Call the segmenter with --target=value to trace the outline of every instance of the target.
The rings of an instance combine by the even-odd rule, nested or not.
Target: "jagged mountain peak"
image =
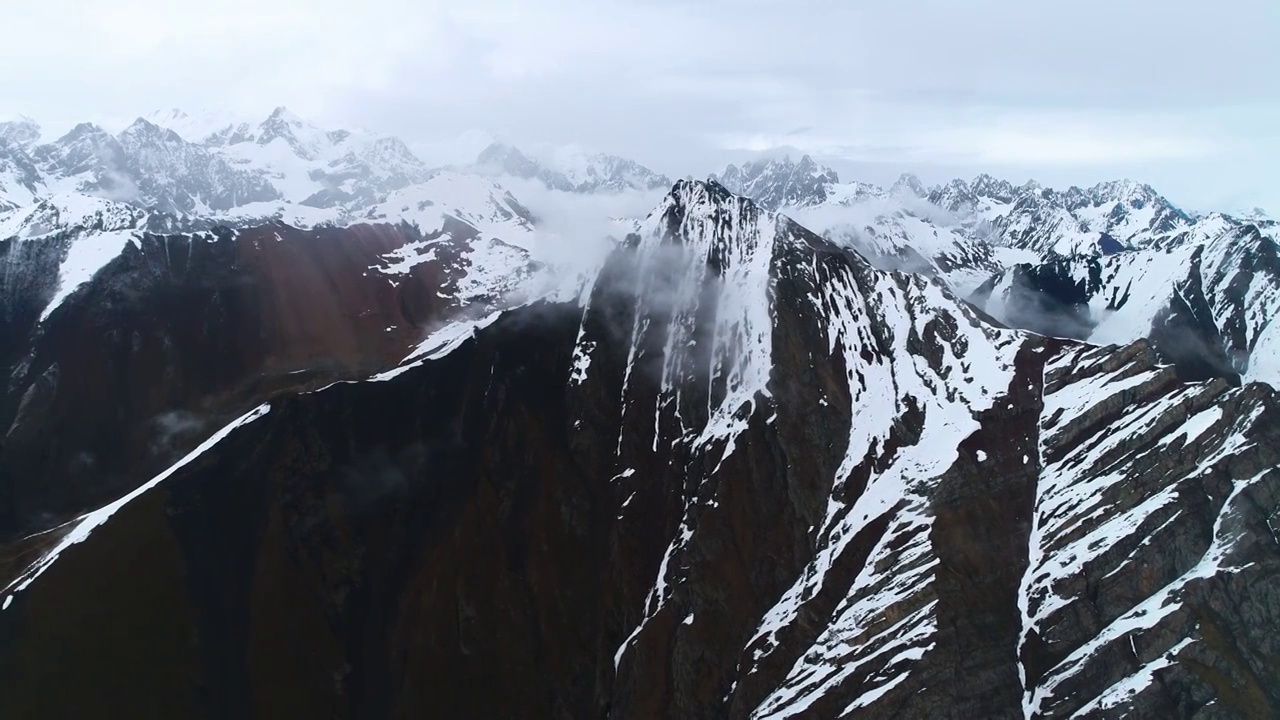
[[[129,141],[138,143],[145,142],[182,143],[187,142],[174,130],[160,126],[140,116],[116,137],[123,142]]]
[[[754,199],[735,193],[715,177],[704,179],[681,179],[676,181],[659,206],[651,216],[665,213],[673,210],[681,214],[694,214],[711,215],[726,209],[731,209],[742,214],[756,215],[764,211],[768,216],[773,214],[760,209]]]
[[[788,152],[776,157],[764,157],[743,161],[740,166],[730,165],[726,170],[735,170],[749,176],[753,176],[773,172],[794,173],[792,172],[816,173],[828,176],[839,182],[838,173],[834,170],[819,163],[813,159],[811,155],[803,153],[796,159]]]
[[[928,191],[917,176],[909,172],[901,174],[891,187],[890,192],[896,195],[901,195],[905,194],[920,198],[926,198],[928,195]]]
[[[257,127],[255,142],[259,145],[267,145],[278,140],[288,144],[295,154],[307,160],[316,160],[325,151],[325,146],[334,144],[334,139],[329,132],[300,118],[283,106],[279,106]]]
[[[1101,198],[1120,200],[1157,198],[1159,195],[1149,184],[1138,182],[1128,178],[1118,180],[1104,181],[1096,184],[1088,190],[1089,194]]]
[[[513,168],[535,167],[536,163],[515,146],[499,140],[495,140],[485,147],[476,158],[476,164],[480,166],[497,166],[507,170],[507,164],[511,163]]]
[[[414,163],[421,164],[421,162],[405,142],[394,136],[376,137],[369,145],[369,152],[374,156],[388,162]],[[345,133],[347,131],[336,131]]]
[[[789,153],[780,158],[759,158],[736,165],[731,164],[721,173],[713,177],[731,191],[754,199],[766,208],[799,207],[817,205],[827,200],[833,190],[840,182],[838,172],[818,163],[808,154],[801,155],[797,162]]]
[[[1016,194],[1014,186],[1006,180],[996,178],[986,173],[977,175],[970,185],[970,190],[977,195],[995,200],[1004,203],[1012,202]]]
[[[267,121],[279,121],[291,124],[299,125],[307,123],[303,119],[291,111],[285,106],[281,105],[274,108],[268,116]]]
[[[24,115],[18,115],[10,119],[0,121],[0,141],[15,145],[19,147],[28,148],[35,144],[40,140],[42,132],[41,126],[33,119]]]
[[[474,167],[484,174],[503,175],[539,181],[550,189],[568,192],[589,193],[611,193],[640,190],[647,191],[670,187],[669,179],[633,160],[614,155],[590,151],[579,145],[561,145],[548,147],[536,155],[527,154],[515,146],[500,140],[494,140],[477,155]]]
[[[92,192],[170,213],[206,216],[238,208],[237,217],[281,216],[280,200],[293,207],[284,215],[316,219],[316,214],[298,207],[345,210],[367,209],[398,188],[425,180],[431,172],[399,138],[323,128],[300,118],[282,105],[259,122],[244,122],[225,112],[190,112],[179,109],[158,110],[141,117],[115,135],[96,125],[82,122],[56,141],[32,147],[29,164],[10,146],[0,172],[0,202],[6,207],[24,203],[42,192]],[[278,203],[270,208],[259,203]]]
[[[955,178],[929,191],[928,199],[931,203],[950,212],[956,213],[973,211],[977,201],[977,197],[971,188],[970,184],[961,178]]]
[[[244,123],[245,119],[234,113],[220,110],[197,110],[189,111],[178,108],[156,109],[142,117],[155,125],[174,131],[186,141],[194,143],[203,143],[216,133],[230,127]]]
[[[90,138],[112,138],[111,134],[100,125],[90,122],[82,122],[75,125],[62,136],[53,141],[53,144],[64,144]]]
[[[165,121],[183,121],[189,119],[191,115],[179,108],[170,108],[163,110],[156,110],[149,113],[147,117],[152,121],[161,124]]]

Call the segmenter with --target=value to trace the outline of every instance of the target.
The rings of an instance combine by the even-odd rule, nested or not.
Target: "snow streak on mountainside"
[[[1172,686],[1200,684],[1207,668],[1233,662],[1216,639],[1230,620],[1209,610],[1227,597],[1240,597],[1246,616],[1258,610],[1245,597],[1254,582],[1273,589],[1276,549],[1261,545],[1251,529],[1260,519],[1257,499],[1275,492],[1279,478],[1274,451],[1259,445],[1276,432],[1259,418],[1276,413],[1274,395],[1256,386],[1234,393],[1221,381],[1196,385],[1178,385],[1171,369],[1154,366],[1150,354],[1135,348],[1120,356],[1105,350],[1079,348],[1059,355],[1045,365],[1040,454],[1043,470],[1036,494],[1028,565],[1018,599],[1024,617],[1018,646],[1026,717],[1089,716],[1120,712],[1145,714],[1144,701]],[[1158,548],[1187,532],[1186,521],[1195,515],[1204,526],[1187,548],[1171,557]],[[1136,572],[1155,574],[1148,580],[1123,577]],[[1274,611],[1257,619],[1274,624]],[[1091,601],[1081,591],[1089,581]]]
[[[26,589],[56,562],[62,552],[66,552],[71,546],[88,540],[94,530],[108,521],[113,515],[130,502],[157,485],[208,450],[234,430],[265,415],[270,409],[269,404],[263,404],[214,433],[211,437],[176,463],[129,494],[108,505],[75,519],[69,528],[61,526],[62,536],[58,543],[20,576],[12,581],[0,593],[6,597],[0,607],[0,611],[7,610],[12,603],[15,595]]]
[[[528,302],[508,311],[450,317],[392,372],[271,398],[271,412],[203,447],[204,454],[94,522],[94,533],[28,538],[7,578],[33,578],[0,614],[3,715],[66,715],[85,693],[49,692],[46,677],[74,677],[78,688],[115,687],[119,711],[187,716],[207,693],[229,717],[312,703],[356,716],[361,699],[377,698],[389,716],[431,710],[458,717],[550,716],[787,718],[1192,716],[1269,717],[1280,704],[1275,628],[1280,624],[1280,558],[1270,524],[1280,492],[1277,395],[1266,386],[1182,382],[1145,342],[1102,349],[995,327],[937,283],[916,274],[878,270],[862,256],[713,183],[682,181],[609,257],[581,302]],[[127,668],[139,681],[122,684],[106,638],[122,626],[146,659]],[[101,570],[147,551],[126,576]],[[41,652],[40,638],[57,638],[56,652]],[[270,661],[305,656],[303,666]]]
[[[13,244],[1,264],[3,276],[2,299],[7,306],[22,299],[24,287],[48,281],[41,277],[47,266],[39,261],[51,251],[56,255],[57,276],[52,296],[43,305],[41,319],[47,318],[72,292],[91,280],[96,273],[119,254],[151,220],[150,214],[130,205],[78,194],[55,194],[32,205],[16,209],[7,214],[0,214],[0,243]]]

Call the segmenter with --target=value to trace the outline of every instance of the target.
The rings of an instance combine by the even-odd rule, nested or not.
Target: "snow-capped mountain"
[[[904,207],[895,202],[869,198],[846,208],[818,207],[794,211],[795,217],[810,227],[820,228],[824,238],[856,250],[880,269],[911,272],[937,279],[962,297],[966,297],[1004,267],[995,248],[971,237],[960,229],[935,222],[918,208]]]
[[[914,272],[937,278],[965,296],[1002,268],[990,243],[950,217],[947,209],[942,209],[928,202],[929,192],[917,177],[905,173],[888,189],[860,181],[840,181],[838,174],[804,155],[798,163],[788,156],[781,159],[761,160],[731,166],[714,178],[724,186],[759,202],[763,206],[788,214],[829,239],[854,248],[881,268]]]
[[[631,160],[611,155],[588,152],[576,146],[554,148],[545,159],[533,159],[512,145],[495,141],[479,153],[473,168],[484,174],[536,180],[553,190],[583,193],[611,193],[640,190],[645,191],[670,188],[671,183],[669,179]]]
[[[12,142],[0,139],[0,212],[31,204],[45,191],[40,171],[23,147]]]
[[[1059,191],[1031,181],[1018,185],[984,174],[970,181],[956,179],[927,191],[915,177],[903,176],[889,190],[859,182],[845,182],[807,158],[798,163],[783,159],[730,168],[723,174],[739,189],[794,217],[831,240],[855,249],[882,269],[909,271],[935,278],[1007,324],[1049,335],[1123,344],[1147,337],[1165,360],[1175,363],[1188,378],[1222,377],[1280,383],[1272,367],[1268,316],[1280,309],[1271,307],[1275,273],[1267,268],[1277,232],[1274,221],[1244,219],[1218,213],[1194,216],[1182,211],[1148,185],[1125,180]]]
[[[215,111],[202,111],[189,113],[177,107],[163,110],[156,110],[142,116],[142,119],[160,127],[173,131],[188,142],[202,144],[211,136],[232,126],[250,123],[246,119],[229,112]]]
[[[495,143],[461,166],[432,171],[399,139],[318,127],[280,107],[263,120],[165,110],[116,131],[85,123],[52,140],[26,119],[0,125],[0,547],[0,718],[100,715],[102,696],[126,717],[322,715],[657,718],[1270,717],[1280,705],[1280,562],[1275,529],[1280,468],[1280,228],[1270,219],[1183,212],[1148,186],[1123,180],[1061,191],[982,175],[929,188],[909,174],[887,187],[842,178],[808,156],[730,165],[716,181],[675,183],[637,163],[568,146],[531,154]],[[615,218],[609,209],[660,188],[666,193],[645,218]],[[534,211],[519,195],[541,202],[575,200],[596,215]],[[601,235],[599,260],[578,235]]]
[[[1127,181],[1102,183],[1087,190],[1073,187],[1062,193],[1046,190],[1020,194],[996,224],[997,232],[1003,243],[1040,252],[1053,252],[1061,255],[1116,252],[1124,248],[1156,246],[1189,228],[1191,219],[1148,186]]]
[[[766,208],[803,207],[817,205],[827,201],[840,181],[837,173],[831,169],[820,165],[806,154],[798,161],[793,161],[789,155],[779,159],[763,159],[746,162],[740,166],[730,165],[713,179],[733,192],[751,198]]]
[[[238,225],[277,220],[308,226],[353,222],[392,198],[393,194],[427,182],[435,173],[399,138],[318,127],[280,106],[261,122],[246,121],[224,113],[187,113],[177,109],[149,113],[116,134],[91,123],[80,124],[60,138],[40,143],[41,128],[28,118],[0,124],[0,212],[26,206],[45,197],[75,193],[124,202],[182,219],[184,227],[209,227],[210,221]],[[589,153],[575,146],[555,148],[536,161],[512,148],[495,144],[482,151],[477,163],[458,168],[459,172],[497,177],[508,176],[539,180],[554,189],[582,193],[616,193],[635,190],[650,191],[669,187],[668,179],[630,160],[615,156]]]
[[[286,205],[357,210],[383,200],[389,192],[426,180],[432,172],[398,139],[321,129],[279,108],[261,122],[215,126],[219,115],[194,117],[177,110],[150,114],[152,119],[140,118],[115,136],[97,125],[81,124],[59,139],[36,145],[29,139],[40,135],[37,125],[8,123],[0,129],[9,140],[0,140],[0,202],[9,207],[27,204],[46,194],[77,192],[127,202],[168,213],[207,217],[225,214],[230,218],[247,216],[249,207],[266,216],[267,203],[275,214],[291,214]]]
[[[31,155],[41,172],[45,183],[53,192],[86,192],[111,199],[132,200],[139,197],[135,179],[139,175],[118,140],[101,127],[90,123],[81,123],[55,141],[38,145],[31,149]]]
[[[1273,230],[1219,215],[1201,220],[1193,231],[1164,247],[1151,247],[1104,255],[1051,256],[1043,260],[1013,266],[991,279],[974,298],[989,312],[1007,323],[1047,334],[1079,338],[1102,344],[1131,342],[1151,337],[1160,351],[1196,376],[1240,375],[1245,381],[1261,381],[1280,387],[1280,338],[1270,319],[1280,313],[1280,248]]]
[[[0,142],[24,148],[28,148],[37,143],[41,136],[41,128],[35,120],[25,116],[19,116],[13,120],[0,121]]]
[[[903,173],[890,188],[890,195],[896,197],[904,197],[927,198],[929,194],[928,190],[916,175],[909,173]]]
[[[1114,253],[1126,248],[1156,246],[1189,229],[1192,219],[1149,186],[1126,180],[1100,183],[1088,189],[1071,187],[1064,191],[1043,188],[1032,181],[1020,186],[982,174],[970,183],[957,179],[930,192],[929,199],[933,204],[967,218],[970,225],[990,224],[983,229],[991,234],[993,242],[1036,252],[1062,255]]]
[[[201,146],[186,141],[173,131],[162,128],[140,118],[118,135],[118,139],[137,174],[134,183],[141,195],[141,204],[168,212],[201,215],[224,211],[247,203],[271,201],[280,198],[279,192],[264,178],[257,173],[235,168],[222,157]]]
[[[379,706],[387,715],[656,718],[1133,717],[1263,717],[1280,704],[1275,628],[1280,626],[1280,561],[1271,524],[1280,492],[1280,398],[1269,386],[1180,381],[1145,341],[1104,348],[998,327],[942,286],[916,274],[878,270],[862,256],[713,183],[681,181],[614,251],[583,297],[560,303],[529,298],[472,313],[431,298],[449,284],[449,263],[422,262],[390,285],[383,275],[406,224],[297,231],[280,225],[200,237],[148,237],[53,317],[0,409],[10,430],[0,456],[6,503],[0,535],[8,541],[0,581],[0,716],[68,717],[107,687],[116,713],[138,716],[244,716]],[[90,408],[116,407],[113,424],[58,407]],[[440,178],[439,198],[468,180]],[[217,413],[172,416],[207,402]],[[163,410],[169,435],[148,425]],[[51,471],[21,474],[22,460]],[[415,336],[397,362],[386,355]],[[494,205],[520,216],[503,194]]]
[[[343,130],[330,131],[306,122],[281,106],[256,127],[246,123],[228,126],[206,138],[203,144],[214,149],[234,165],[263,175],[287,202],[316,207],[360,208],[380,200],[388,193],[427,178],[431,172],[398,138],[366,136]]]
[[[280,195],[258,174],[236,169],[220,157],[199,145],[187,142],[173,132],[140,119],[115,137],[97,125],[81,124],[57,140],[32,147],[29,154],[10,147],[9,162],[29,162],[25,186],[30,193],[29,202],[46,195],[78,193],[131,203],[141,207],[171,213],[207,214],[250,202],[272,200]]]

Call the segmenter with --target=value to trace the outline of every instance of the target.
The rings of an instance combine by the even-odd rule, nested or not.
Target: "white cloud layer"
[[[1114,175],[1141,177],[1194,206],[1253,200],[1280,208],[1280,183],[1273,170],[1280,158],[1279,4],[1271,0],[1174,1],[1080,0],[1070,3],[1030,3],[1013,0],[906,0],[894,3],[745,0],[473,0],[463,3],[428,0],[214,0],[198,3],[140,0],[106,3],[48,0],[40,3],[8,3],[0,57],[0,114],[24,113],[62,127],[86,118],[117,125],[159,107],[213,107],[261,117],[279,103],[322,123],[370,126],[426,147],[476,128],[522,143],[573,141],[632,156],[672,175],[702,174],[746,152],[790,147],[826,156],[840,169],[878,182],[907,168],[933,181],[984,170],[1082,184]]]

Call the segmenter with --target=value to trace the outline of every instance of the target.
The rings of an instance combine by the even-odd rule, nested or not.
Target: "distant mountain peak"
[[[540,181],[550,189],[568,192],[589,193],[603,192],[608,193],[666,188],[672,184],[668,178],[632,160],[618,156],[592,152],[579,145],[565,145],[548,148],[537,158],[532,157],[509,143],[495,140],[481,151],[475,161],[476,168],[486,174],[496,174]]]
[[[275,107],[268,117],[268,120],[278,120],[292,124],[306,124],[303,119],[291,111],[285,105]]]
[[[984,173],[976,176],[970,185],[970,190],[977,195],[1005,203],[1012,202],[1017,193],[1012,184],[1005,180],[999,179]]]
[[[9,143],[23,147],[30,147],[39,141],[42,131],[40,125],[34,120],[24,115],[18,115],[7,121],[0,121],[0,140]]]
[[[159,124],[165,120],[176,121],[186,120],[190,118],[190,115],[181,109],[177,108],[172,108],[165,110],[157,110],[149,114],[148,118]]]
[[[740,165],[730,165],[714,179],[732,192],[754,199],[764,207],[775,210],[784,207],[802,207],[820,204],[826,200],[835,186],[840,183],[839,174],[834,170],[818,163],[809,155],[804,153],[797,162],[788,154],[780,158],[761,158],[745,162]]]
[[[920,198],[924,198],[928,196],[928,191],[917,176],[909,172],[901,174],[892,186],[890,190],[892,194],[899,195],[908,194]]]
[[[482,164],[507,157],[515,157],[528,159],[520,150],[512,145],[498,140],[495,140],[482,150],[477,158],[477,163]]]
[[[122,139],[129,138],[150,138],[166,142],[182,143],[186,141],[177,133],[170,129],[162,127],[140,116],[118,136]]]
[[[65,134],[55,142],[59,143],[63,143],[93,136],[101,136],[110,137],[110,133],[100,126],[94,123],[88,122],[83,122],[75,125]]]

